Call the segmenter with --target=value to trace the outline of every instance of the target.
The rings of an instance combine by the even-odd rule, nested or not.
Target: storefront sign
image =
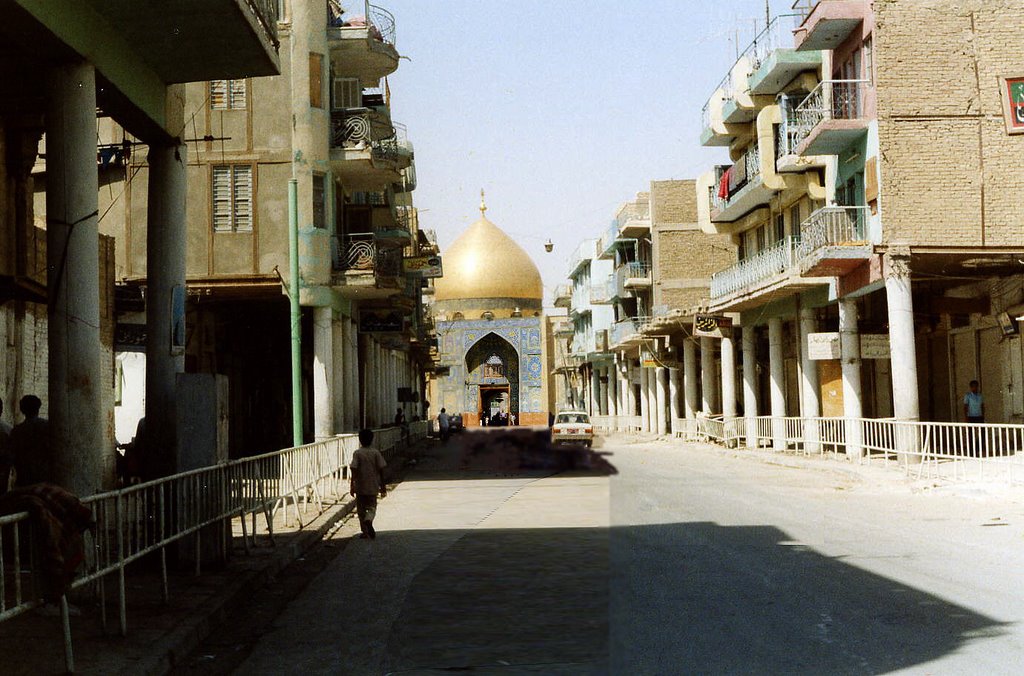
[[[404,318],[402,314],[395,311],[381,310],[377,311],[364,309],[360,311],[358,328],[360,333],[391,333],[403,331],[404,323]]]
[[[728,317],[711,315],[701,315],[699,314],[694,317],[693,327],[695,336],[722,338],[724,335],[728,335],[732,328],[732,319]]]
[[[807,354],[810,360],[832,360],[840,358],[840,334],[837,332],[826,332],[824,333],[812,333],[808,334]]]
[[[1008,134],[1019,134],[1024,133],[1024,76],[1000,77],[1004,119]]]
[[[416,257],[405,258],[403,262],[405,273],[411,276],[423,278],[438,278],[443,276],[442,265],[442,261],[440,256],[420,256]]]
[[[889,336],[886,334],[862,334],[860,337],[860,355],[862,359],[890,359],[890,351]]]
[[[642,368],[655,368],[659,365],[653,353],[649,351],[641,351],[640,359]]]

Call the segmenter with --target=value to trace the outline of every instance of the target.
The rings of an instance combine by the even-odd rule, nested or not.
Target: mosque
[[[439,350],[439,363],[435,376],[430,382],[431,413],[436,415],[443,406],[449,414],[461,413],[465,427],[477,426],[484,417],[491,418],[497,413],[510,414],[519,425],[547,425],[550,408],[548,378],[551,368],[543,309],[543,283],[538,269],[528,254],[508,235],[485,216],[486,208],[481,191],[480,219],[468,227],[444,253],[444,276],[435,280],[433,310]]]

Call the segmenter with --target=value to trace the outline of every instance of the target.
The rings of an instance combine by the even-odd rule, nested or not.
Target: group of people
[[[488,417],[487,412],[481,412],[480,421],[480,426],[503,426],[516,425],[516,417],[514,413],[503,411],[496,411]]]
[[[24,419],[12,427],[0,419],[0,496],[15,486],[25,486],[45,481],[52,480],[49,428],[47,420],[39,416],[42,403],[39,397],[30,394],[22,397],[19,402],[19,409]],[[0,415],[3,411],[3,403],[0,399]]]

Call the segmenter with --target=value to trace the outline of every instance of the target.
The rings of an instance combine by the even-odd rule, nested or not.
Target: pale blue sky
[[[565,278],[566,259],[581,239],[602,234],[620,204],[646,188],[650,180],[694,178],[716,162],[725,162],[727,150],[699,146],[700,108],[735,60],[737,32],[742,49],[764,25],[765,0],[674,1],[526,0],[511,3],[492,0],[376,0],[396,17],[398,51],[407,58],[390,78],[393,118],[406,124],[415,147],[418,183],[413,199],[421,211],[421,227],[436,229],[443,250],[478,216],[479,188],[487,190],[488,217],[519,241],[541,269],[548,303],[551,287]],[[789,12],[791,1],[770,0],[773,14]],[[544,253],[543,242],[549,237],[555,244],[554,253]]]

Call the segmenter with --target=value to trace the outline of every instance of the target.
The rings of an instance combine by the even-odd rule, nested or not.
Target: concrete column
[[[345,432],[357,431],[361,423],[359,416],[360,397],[358,389],[358,370],[359,366],[358,343],[358,337],[355,324],[349,317],[342,317],[341,322],[343,329],[343,351],[344,357],[341,368],[344,381],[345,397],[344,424],[342,428]]]
[[[688,419],[695,419],[698,406],[697,358],[696,351],[696,342],[692,338],[685,341],[683,354],[684,358],[684,381],[685,417]]]
[[[601,415],[600,404],[600,381],[598,372],[594,363],[591,363],[589,368],[590,386],[590,399],[591,415]]]
[[[659,366],[654,370],[655,382],[655,396],[656,414],[654,418],[656,422],[656,430],[658,434],[663,435],[667,434],[669,429],[667,417],[668,391],[668,369],[663,366]]]
[[[619,398],[619,410],[620,422],[619,427],[620,431],[628,431],[628,418],[633,414],[630,406],[628,372],[628,363],[621,360],[618,362],[617,379]]]
[[[706,415],[710,415],[715,412],[714,401],[715,378],[714,369],[714,339],[707,337],[701,337],[700,341],[701,355],[700,359],[701,365],[701,382],[702,410]]]
[[[347,392],[347,376],[346,372],[349,367],[349,363],[346,358],[345,343],[345,321],[343,317],[339,317],[331,321],[332,367],[327,375],[331,383],[334,433],[338,434],[351,431],[347,418],[348,397]]]
[[[817,331],[815,312],[814,308],[801,307],[799,317],[800,354],[801,360],[801,414],[804,419],[804,445],[807,452],[818,452],[820,434],[818,421],[809,419],[819,418],[821,414],[820,390],[817,361],[809,359],[808,344],[808,335]]]
[[[645,432],[650,430],[650,419],[651,411],[650,411],[648,375],[649,369],[640,366],[640,390],[641,430]]]
[[[314,307],[313,312],[313,391],[314,439],[318,442],[334,435],[334,397],[333,390],[334,356],[332,309],[328,307]]]
[[[917,422],[920,418],[916,347],[915,341],[912,293],[909,262],[909,256],[890,253],[885,256],[885,280],[888,309],[889,333],[891,356],[891,376],[893,396],[893,415],[898,420]],[[905,460],[919,463],[917,436],[911,429],[901,430],[897,440],[898,449],[905,454]]]
[[[852,299],[840,299],[839,305],[840,352],[843,387],[843,397],[846,437],[846,455],[851,458],[859,458],[862,453],[862,436],[860,420],[863,416],[862,405],[861,366],[856,300]]]
[[[747,448],[758,448],[757,414],[758,410],[756,356],[756,333],[754,325],[746,325],[742,327],[743,379],[743,392],[746,444]]]
[[[613,362],[606,370],[608,381],[608,392],[609,414],[617,419],[619,413],[619,380],[617,374],[617,370]]]
[[[143,476],[147,478],[174,473],[182,469],[178,464],[177,392],[176,381],[178,374],[184,373],[184,308],[186,245],[186,146],[174,144],[151,146],[147,159],[149,166],[147,221],[147,277],[146,302],[147,324],[146,367],[146,422],[148,459],[144,461]],[[178,309],[173,308],[175,292],[178,296]]]
[[[735,345],[732,334],[724,336],[721,342],[721,354],[722,412],[725,418],[736,418],[736,382]]]
[[[774,317],[768,320],[769,336],[770,387],[770,398],[771,408],[773,449],[778,450],[785,450],[785,395],[783,341],[783,327],[782,318]]]
[[[669,416],[672,423],[678,418],[683,417],[681,413],[682,385],[682,371],[678,368],[669,368]],[[672,432],[676,433],[680,432],[673,426]]]
[[[47,177],[46,193],[48,293],[48,416],[51,438],[45,464],[51,466],[50,479],[82,497],[102,489],[102,458],[112,452],[102,433],[113,421],[103,409],[101,393],[104,383],[101,379],[98,232],[98,177],[96,163],[96,125],[95,71],[88,63],[56,65],[49,74],[46,93]]]

